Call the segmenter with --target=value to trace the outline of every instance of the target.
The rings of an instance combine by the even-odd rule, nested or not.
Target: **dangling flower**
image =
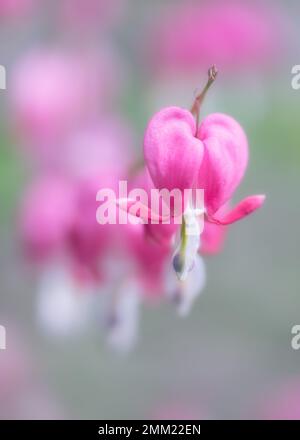
[[[71,135],[67,143],[61,145],[60,163],[56,169],[47,170],[46,175],[41,174],[30,187],[23,200],[20,218],[20,231],[28,260],[39,264],[37,306],[37,317],[42,329],[53,336],[70,336],[78,331],[86,328],[87,321],[93,317],[95,295],[103,286],[107,287],[111,279],[107,276],[105,264],[118,239],[117,232],[119,225],[99,225],[96,220],[97,201],[96,196],[100,187],[115,188],[120,178],[124,178],[130,161],[130,132],[121,121],[106,117],[105,122],[88,124]]]
[[[152,117],[146,130],[144,141],[144,152],[146,165],[154,185],[157,189],[179,190],[181,194],[188,189],[204,189],[204,205],[202,210],[195,206],[193,198],[184,200],[181,225],[180,242],[173,259],[173,265],[180,281],[185,281],[195,265],[195,258],[201,246],[200,236],[203,231],[203,221],[217,225],[227,225],[243,218],[253,212],[263,204],[265,196],[261,195],[250,196],[241,201],[234,209],[224,214],[224,208],[243,178],[248,162],[248,142],[245,134],[238,122],[228,115],[216,113],[208,116],[199,124],[200,107],[207,91],[217,76],[217,71],[214,65],[209,71],[208,81],[202,92],[197,95],[191,111],[178,107],[168,107],[161,110]],[[171,207],[170,217],[175,215]],[[151,210],[148,216],[152,215]]]

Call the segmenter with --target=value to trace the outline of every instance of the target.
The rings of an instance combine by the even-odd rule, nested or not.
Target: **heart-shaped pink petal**
[[[144,153],[147,166],[155,187],[159,189],[165,188],[169,190],[176,189],[182,190],[193,188],[196,180],[203,156],[203,142],[195,137],[196,125],[192,114],[187,110],[177,107],[167,107],[155,114],[150,121],[146,130],[144,141]]]
[[[203,143],[204,147],[204,154],[198,176],[198,188],[204,189],[205,193],[205,205],[208,213],[213,214],[225,203],[229,200],[239,184],[246,170],[248,159],[248,144],[246,136],[241,126],[232,118],[226,114],[214,113],[205,118],[199,128],[198,137]]]

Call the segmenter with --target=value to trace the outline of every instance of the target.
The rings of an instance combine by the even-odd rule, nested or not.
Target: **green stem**
[[[186,223],[183,215],[182,219],[181,232],[181,240],[180,253],[180,257],[183,262],[185,258],[185,254],[187,242],[186,225]]]

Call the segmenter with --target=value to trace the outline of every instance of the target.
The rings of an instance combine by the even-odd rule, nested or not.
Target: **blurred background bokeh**
[[[106,0],[0,0],[0,64],[6,67],[6,90],[0,90],[0,180],[1,226],[0,271],[1,275],[0,324],[7,328],[7,350],[0,350],[0,418],[91,418],[95,419],[150,418],[300,418],[300,353],[291,348],[291,327],[300,323],[299,240],[300,135],[299,116],[300,92],[291,87],[291,67],[299,63],[299,1],[256,1]],[[112,336],[108,344],[100,301],[111,294],[106,279],[108,272],[117,285],[120,274],[126,279],[127,267],[121,264],[116,281],[114,276],[119,260],[127,260],[124,238],[110,232],[99,234],[95,218],[95,195],[100,186],[113,185],[141,161],[144,128],[152,114],[163,106],[176,105],[190,108],[196,90],[204,84],[207,69],[213,62],[218,66],[219,75],[204,104],[203,115],[213,112],[227,112],[241,123],[249,137],[250,161],[246,176],[236,195],[236,201],[250,193],[266,193],[266,204],[256,215],[230,228],[222,253],[205,258],[208,283],[186,318],[177,317],[175,308],[166,301],[142,301],[139,327],[136,334],[135,322]],[[128,354],[111,349],[120,344],[123,349],[134,331],[137,342]],[[61,241],[75,215],[76,222],[68,239],[71,262]],[[135,302],[133,298],[128,318],[136,322]],[[121,248],[121,256],[110,252],[117,245]],[[83,290],[74,301],[71,297],[77,289]],[[123,289],[134,289],[128,279]],[[86,260],[95,264],[86,268]]]

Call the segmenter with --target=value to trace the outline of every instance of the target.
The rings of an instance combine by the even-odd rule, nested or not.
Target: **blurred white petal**
[[[80,290],[76,282],[72,277],[70,273],[61,267],[56,267],[45,270],[40,279],[38,288],[37,309],[37,318],[39,324],[45,333],[55,337],[66,337],[73,333],[77,333],[83,329],[86,325],[89,317],[92,298],[91,292],[87,292]]]
[[[127,352],[131,350],[137,341],[139,318],[139,304],[140,300],[139,287],[136,282],[133,280],[122,284],[116,295],[111,298],[109,322],[108,325],[108,336],[107,340],[109,345],[114,349],[120,352]]]

